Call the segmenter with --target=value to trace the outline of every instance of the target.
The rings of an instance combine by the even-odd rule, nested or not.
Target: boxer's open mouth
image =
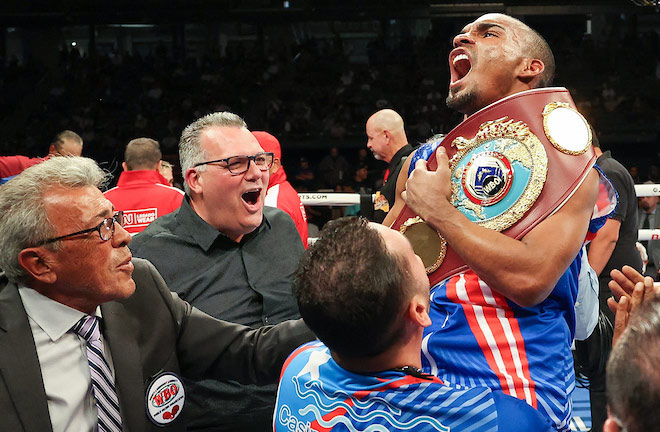
[[[457,55],[452,59],[451,64],[451,84],[455,83],[467,76],[471,69],[471,62],[467,54],[462,53]]]
[[[258,190],[253,190],[246,192],[242,194],[242,199],[246,202],[251,205],[255,205],[258,201],[260,195],[261,189],[256,189]]]

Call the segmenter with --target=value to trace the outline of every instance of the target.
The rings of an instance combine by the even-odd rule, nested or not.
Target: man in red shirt
[[[125,162],[122,163],[123,171],[120,176],[116,187],[104,192],[105,197],[113,203],[116,210],[124,211],[124,228],[133,235],[145,229],[147,225],[157,218],[175,210],[180,206],[184,196],[183,191],[170,186],[169,182],[159,173],[162,155],[157,141],[147,138],[137,138],[127,144],[125,152]]]
[[[55,137],[49,148],[49,154],[44,157],[32,158],[20,155],[0,157],[0,183],[4,183],[20,173],[28,167],[35,165],[55,156],[82,156],[83,140],[77,133],[69,130],[64,130]]]
[[[267,132],[261,131],[254,131],[253,134],[265,152],[272,152],[274,155],[273,164],[270,170],[270,177],[265,201],[265,205],[282,209],[292,217],[304,245],[307,249],[308,233],[307,219],[304,207],[301,202],[296,191],[287,180],[287,176],[281,163],[281,147],[277,138]]]

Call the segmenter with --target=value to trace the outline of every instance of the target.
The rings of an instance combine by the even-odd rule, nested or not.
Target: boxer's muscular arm
[[[406,203],[404,201],[401,197],[402,192],[405,190],[406,184],[408,177],[408,172],[414,152],[405,159],[405,160],[399,173],[397,180],[395,198],[395,202],[383,221],[382,224],[388,227],[392,225],[403,208]]]
[[[516,240],[496,231],[482,227],[469,221],[463,214],[450,204],[451,188],[447,154],[441,146],[436,153],[438,168],[434,173],[426,170],[426,161],[418,161],[415,169],[408,180],[402,197],[410,207],[443,236],[449,244],[477,275],[492,288],[519,305],[526,307],[535,305],[546,299],[563,273],[578,253],[583,243],[598,192],[598,176],[595,170],[591,170],[584,182],[560,210],[536,226],[520,240]]]

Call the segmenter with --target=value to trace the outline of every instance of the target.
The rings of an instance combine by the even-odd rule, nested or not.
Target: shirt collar
[[[413,148],[410,144],[406,144],[406,145],[400,148],[395,154],[390,161],[389,168],[390,169],[394,168],[404,156],[409,154],[412,152]]]
[[[264,212],[262,222],[260,226],[252,232],[242,237],[241,243],[236,243],[224,234],[210,225],[199,216],[192,208],[189,201],[190,199],[187,194],[176,217],[179,224],[185,227],[188,233],[199,246],[207,253],[212,245],[217,241],[229,246],[234,246],[245,243],[255,236],[264,229],[271,229],[271,225]]]
[[[598,157],[598,160],[603,160],[612,158],[611,157],[611,151],[609,150],[602,152],[601,156]]]
[[[23,285],[19,285],[19,293],[25,309],[28,316],[50,337],[51,341],[55,342],[71,329],[82,317],[87,315],[82,312],[67,306],[49,298],[34,290]],[[101,311],[98,305],[93,315],[101,319]]]

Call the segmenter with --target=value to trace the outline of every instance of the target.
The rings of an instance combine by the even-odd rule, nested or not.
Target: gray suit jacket
[[[133,276],[136,283],[136,292],[128,299],[106,303],[101,306],[104,326],[103,333],[112,354],[124,428],[128,431],[183,431],[182,415],[166,427],[156,427],[147,417],[145,411],[145,391],[151,379],[161,372],[168,371],[191,378],[211,377],[263,384],[276,381],[283,363],[291,350],[315,337],[301,320],[284,322],[280,325],[253,330],[244,326],[217,320],[192,307],[170,291],[151,263],[136,258]],[[4,274],[0,274],[0,414],[0,431],[44,432],[52,430],[38,358],[27,316],[15,284],[8,282]]]
[[[656,273],[660,267],[660,240],[652,240],[648,242],[648,247],[647,254],[648,252],[649,261],[648,266],[653,266]],[[657,209],[656,212],[654,223],[651,229],[660,229],[660,209]]]

